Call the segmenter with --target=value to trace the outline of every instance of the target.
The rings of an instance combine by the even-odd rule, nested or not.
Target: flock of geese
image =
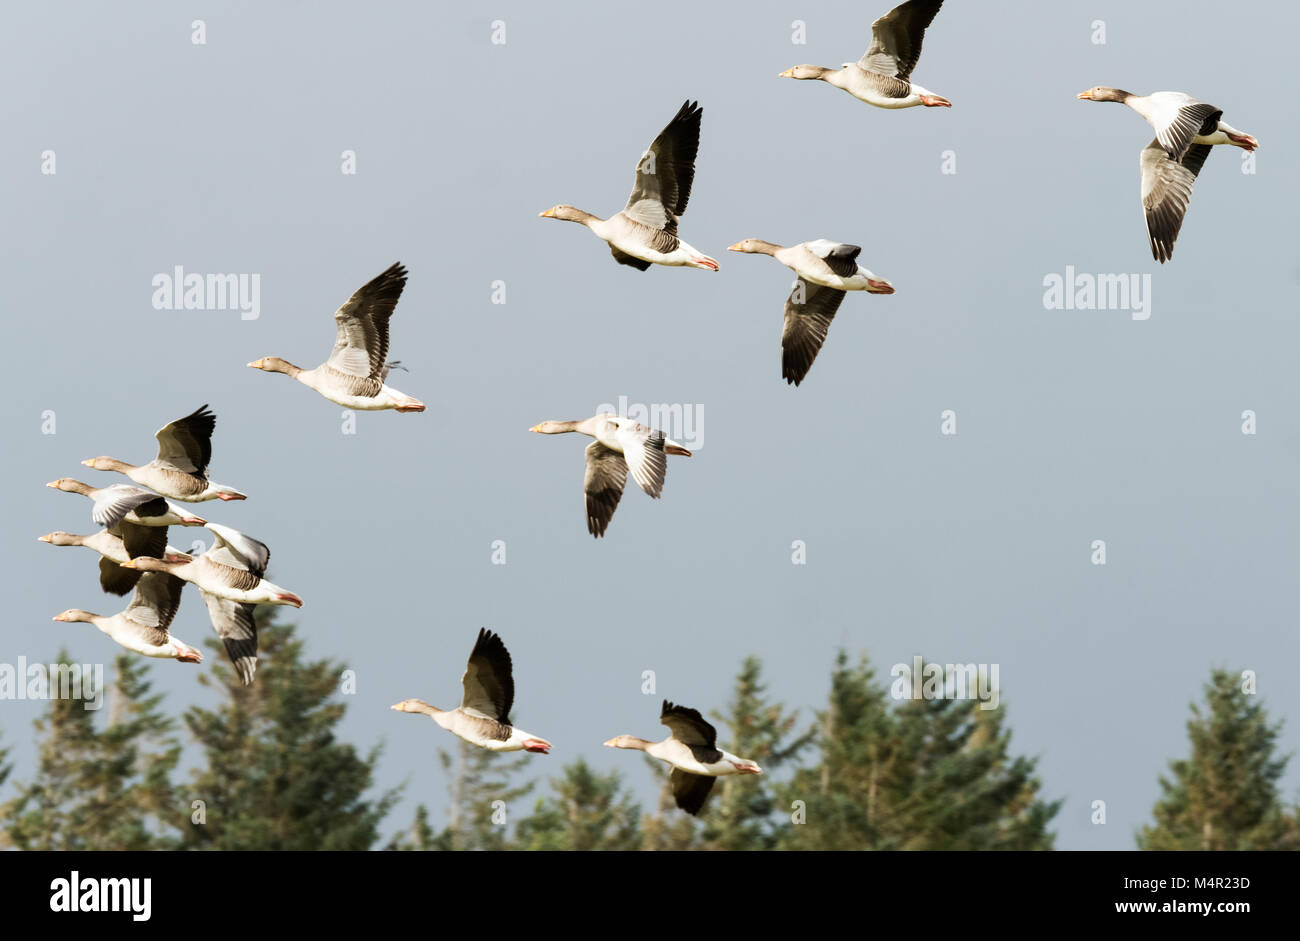
[[[186,582],[199,589],[213,626],[244,684],[252,683],[258,657],[253,610],[259,604],[302,605],[302,598],[266,580],[270,550],[257,540],[197,516],[175,503],[245,500],[245,494],[207,478],[215,416],[205,406],[157,431],[158,457],[141,467],[105,456],[82,462],[94,469],[122,473],[136,484],[96,488],[67,477],[47,486],[90,497],[97,534],[79,535],[58,531],[39,538],[54,545],[89,547],[101,555],[99,571],[102,590],[119,596],[133,591],[128,608],[110,617],[70,608],[54,620],[92,623],[119,644],[142,655],[198,664],[202,653],[169,633]],[[702,116],[698,103],[687,101],[637,162],[634,187],[623,209],[606,219],[561,203],[540,216],[583,224],[608,245],[616,263],[643,271],[655,265],[719,270],[719,262],[682,240],[678,230],[692,191]],[[1256,149],[1257,140],[1221,121],[1222,110],[1181,93],[1159,92],[1144,97],[1101,85],[1079,94],[1079,99],[1124,103],[1155,129],[1155,138],[1141,152],[1141,196],[1153,258],[1162,263],[1170,260],[1195,180],[1214,144]],[[335,313],[336,343],[326,362],[309,370],[272,355],[248,363],[249,367],[290,376],[332,402],[349,409],[423,412],[424,403],[386,384],[398,362],[388,360],[390,320],[406,283],[407,270],[398,262],[364,285]],[[797,387],[807,376],[846,293],[893,294],[894,285],[858,264],[861,247],[822,238],[787,246],[749,237],[728,247],[728,251],[770,255],[797,275],[783,312],[782,378]],[[648,496],[661,496],[669,455],[689,457],[692,453],[659,430],[604,412],[580,421],[544,421],[529,430],[544,434],[578,433],[594,439],[585,450],[584,496],[588,530],[594,538],[604,536],[630,475]],[[783,78],[824,81],[877,108],[950,107],[952,102],[911,81],[925,34],[944,0],[909,0],[873,22],[871,44],[860,60],[837,69],[801,64],[780,73]],[[509,717],[514,695],[511,659],[500,637],[483,628],[468,659],[460,706],[446,712],[418,699],[407,699],[390,708],[425,715],[466,742],[489,750],[547,753],[552,743],[513,726]],[[659,719],[672,733],[659,743],[624,734],[603,743],[611,747],[640,750],[671,765],[670,783],[678,807],[693,815],[700,810],[718,776],[762,773],[757,764],[717,748],[715,730],[698,711],[664,701]],[[167,544],[169,526],[204,527],[214,536],[211,548],[195,556]]]

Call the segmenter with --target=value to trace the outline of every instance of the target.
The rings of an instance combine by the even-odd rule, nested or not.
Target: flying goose
[[[588,530],[594,538],[603,536],[620,500],[629,470],[639,486],[652,498],[659,498],[663,487],[668,454],[690,457],[692,453],[662,433],[626,418],[608,413],[601,413],[591,418],[577,421],[545,421],[530,428],[532,432],[547,434],[577,432],[597,439],[585,449],[586,471],[584,481]]]
[[[81,461],[85,465],[101,471],[116,471],[164,496],[187,502],[202,502],[215,499],[226,501],[246,499],[246,495],[233,488],[211,482],[205,474],[211,457],[211,437],[217,417],[205,405],[189,415],[169,423],[155,433],[159,445],[157,457],[148,464],[141,466],[132,465],[111,457],[103,456]]]
[[[870,47],[857,63],[847,63],[839,70],[811,65],[799,65],[780,73],[780,77],[802,80],[822,80],[844,90],[857,99],[881,108],[898,109],[923,105],[929,107],[951,107],[951,101],[909,81],[910,75],[920,55],[924,33],[942,6],[943,0],[908,0],[872,23],[873,38]]]
[[[327,361],[313,369],[305,370],[277,356],[263,357],[247,364],[251,368],[287,374],[311,388],[328,400],[349,409],[364,410],[394,409],[399,412],[424,412],[425,404],[385,384],[390,368],[398,364],[388,362],[389,322],[406,282],[407,270],[398,262],[357,290],[334,314],[337,326],[336,343]]]
[[[569,205],[558,205],[541,213],[541,217],[581,223],[610,245],[612,255],[617,262],[644,271],[652,264],[694,267],[717,271],[718,263],[681,240],[677,233],[679,219],[686,209],[695,172],[694,163],[697,155],[702,111],[698,104],[687,101],[650,146],[637,165],[634,186],[624,209],[605,220]]]
[[[196,516],[156,494],[130,485],[118,484],[103,488],[95,488],[71,478],[62,478],[50,482],[45,486],[66,492],[77,493],[93,499],[92,522],[110,529],[123,521],[147,527],[165,527],[170,525],[197,526],[206,525],[206,520]]]
[[[391,710],[428,715],[439,725],[470,744],[493,751],[525,751],[547,754],[552,746],[550,742],[512,726],[509,717],[514,695],[511,658],[499,636],[483,627],[479,632],[462,678],[463,694],[460,706],[451,710],[441,710],[419,699],[407,699],[391,706]]]
[[[109,529],[105,529],[93,534],[81,535],[57,531],[38,537],[39,541],[58,546],[81,546],[90,548],[100,554],[100,583],[103,591],[120,596],[133,589],[143,573],[122,568],[121,564],[137,556],[157,556],[163,553],[174,553],[179,551],[167,545],[167,527],[143,526],[122,522]]]
[[[138,557],[121,564],[126,568],[152,572],[166,572],[182,580],[196,585],[204,595],[239,604],[255,605],[262,604],[302,606],[304,601],[298,596],[266,580],[262,576],[269,562],[270,551],[266,545],[231,528],[215,524],[205,524],[215,537],[213,545],[208,551],[198,556],[179,554],[168,558]],[[221,626],[214,621],[214,627],[221,633]]]
[[[54,617],[54,622],[90,622],[123,647],[147,657],[175,659],[187,663],[200,663],[203,659],[200,651],[168,633],[179,606],[183,583],[169,575],[149,572],[140,578],[129,605],[123,612],[106,617],[80,609],[69,609]]]
[[[670,784],[677,806],[692,816],[698,814],[710,792],[716,777],[737,774],[762,774],[762,769],[753,761],[738,757],[716,747],[716,730],[697,710],[673,704],[664,699],[659,721],[671,730],[670,737],[660,742],[652,742],[630,735],[621,735],[604,742],[607,747],[640,750],[671,765]]]
[[[1255,138],[1232,127],[1221,120],[1222,110],[1179,92],[1157,92],[1147,96],[1138,96],[1123,90],[1104,86],[1097,86],[1077,95],[1082,100],[1123,103],[1141,115],[1156,131],[1156,137],[1140,153],[1141,193],[1148,236],[1154,258],[1162,264],[1170,259],[1190,200],[1193,184],[1213,146],[1223,144],[1237,146],[1252,152],[1259,146]]]
[[[864,291],[875,294],[893,294],[893,285],[856,263],[861,247],[821,239],[784,247],[758,239],[747,239],[728,247],[729,251],[771,255],[799,276],[785,305],[784,326],[782,338],[782,376],[797,387],[805,378],[824,342],[831,322],[847,291]]]

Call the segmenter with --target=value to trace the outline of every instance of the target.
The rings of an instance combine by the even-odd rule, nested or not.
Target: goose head
[[[247,364],[248,367],[270,372],[276,372],[294,376],[303,371],[301,368],[277,356],[266,356],[253,361]]]
[[[63,531],[56,531],[44,535],[38,538],[39,541],[58,546],[72,546],[81,545],[81,541],[82,537]]]
[[[54,616],[52,620],[60,622],[92,622],[99,616],[82,609],[68,609],[58,615]]]
[[[1129,92],[1119,89],[1103,86],[1096,86],[1077,95],[1077,99],[1108,102],[1123,102],[1132,96]]]
[[[627,734],[623,734],[610,739],[602,743],[606,747],[639,750],[644,751],[651,743],[638,737]]]
[[[107,456],[100,456],[80,462],[85,466],[98,470],[107,471],[116,471],[132,467],[124,462]]]
[[[746,253],[757,253],[771,255],[781,247],[764,240],[753,238],[747,238],[728,247],[727,251]]]
[[[782,72],[777,76],[799,80],[825,80],[827,75],[838,70],[812,65],[797,65]]]

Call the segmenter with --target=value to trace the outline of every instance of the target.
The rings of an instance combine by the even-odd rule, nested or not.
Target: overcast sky
[[[997,664],[1013,752],[1038,756],[1045,799],[1067,798],[1055,825],[1060,849],[1132,848],[1169,760],[1188,752],[1184,721],[1212,666],[1253,670],[1286,752],[1300,745],[1295,600],[1300,442],[1294,360],[1299,273],[1290,218],[1296,206],[1295,7],[1268,3],[1265,29],[1232,29],[1219,2],[950,2],[931,26],[914,79],[955,103],[951,109],[876,110],[825,84],[778,79],[783,68],[857,60],[884,5],[821,2],[663,3],[649,16],[612,4],[170,4],[13,6],[0,45],[9,78],[0,148],[9,392],[0,402],[5,440],[2,564],[9,590],[0,661],[48,659],[64,644],[81,660],[110,663],[118,648],[90,626],[49,621],[68,606],[115,613],[124,603],[98,591],[93,554],[36,543],[50,529],[91,532],[88,501],[42,487],[64,474],[102,486],[125,480],[78,464],[100,453],[144,464],[156,428],[206,402],[218,413],[211,476],[250,495],[246,503],[204,504],[199,512],[269,543],[275,581],[307,599],[297,618],[310,656],[344,659],[358,674],[341,734],[362,747],[385,740],[378,785],[410,784],[388,828],[405,828],[417,800],[445,821],[445,781],[434,752],[456,741],[426,720],[387,710],[408,696],[451,707],[478,627],[500,631],[516,663],[516,722],[556,745],[529,765],[542,775],[581,755],[601,770],[620,769],[648,808],[655,790],[643,763],[600,742],[623,731],[657,739],[661,697],[709,710],[723,706],[742,656],[762,656],[772,695],[811,717],[824,701],[835,650],[866,651],[881,674],[910,659]],[[1152,261],[1139,202],[1138,155],[1153,133],[1130,109],[1075,100],[1095,84],[1199,96],[1262,143],[1252,175],[1235,148],[1216,148],[1201,174],[1172,262]],[[641,151],[688,97],[704,105],[697,175],[680,233],[722,270],[619,267],[591,232],[537,215],[558,202],[606,216],[623,207]],[[629,486],[604,540],[586,534],[581,489],[585,438],[528,434],[539,420],[584,418],[617,398],[701,409],[704,436],[693,458],[671,458],[662,501]],[[425,414],[367,413],[346,436],[339,408],[291,380],[244,367],[264,354],[316,366],[332,348],[334,308],[397,259],[411,270],[391,331],[395,386],[427,402]],[[746,236],[787,244],[823,237],[862,245],[859,262],[895,284],[895,296],[848,296],[806,382],[796,390],[781,379],[779,337],[790,273],[770,258],[725,252]],[[188,272],[258,274],[261,312],[155,310],[151,279],[180,265]],[[1150,319],[1121,310],[1045,310],[1044,278],[1081,273],[1151,275]],[[201,667],[159,661],[149,674],[174,712],[215,700],[195,682]],[[44,703],[3,702],[0,723],[24,780],[34,771],[31,724]],[[173,632],[195,645],[211,634],[205,608],[188,588]],[[1089,824],[1091,801],[1106,800],[1107,825]],[[658,695],[642,695],[642,671],[655,670]],[[957,435],[941,435],[942,411],[956,412]],[[1257,435],[1242,435],[1243,411],[1257,413]],[[1094,539],[1106,541],[1107,564],[1092,565]],[[791,564],[793,541],[806,543],[807,565]],[[508,564],[492,565],[493,541],[504,540]],[[206,45],[192,43],[194,18],[205,20]]]

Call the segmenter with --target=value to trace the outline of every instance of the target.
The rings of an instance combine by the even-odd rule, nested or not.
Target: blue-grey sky
[[[42,488],[64,474],[102,486],[125,479],[79,466],[91,455],[150,460],[154,429],[207,401],[218,414],[211,475],[251,498],[198,511],[270,543],[275,581],[307,599],[297,619],[311,656],[344,659],[358,674],[341,733],[361,746],[386,741],[378,784],[410,783],[389,829],[406,827],[416,800],[445,820],[445,780],[434,751],[455,741],[425,720],[387,710],[410,695],[450,707],[478,626],[500,631],[516,662],[516,721],[556,745],[529,765],[541,775],[580,755],[602,770],[619,768],[648,807],[654,787],[641,762],[599,744],[621,731],[657,738],[660,697],[711,710],[724,704],[743,655],[763,657],[772,695],[810,715],[823,702],[836,649],[866,650],[881,673],[918,653],[940,662],[997,663],[1014,751],[1039,756],[1045,798],[1067,798],[1055,825],[1059,848],[1131,848],[1170,759],[1187,753],[1185,718],[1212,666],[1254,670],[1273,718],[1300,715],[1294,601],[1300,448],[1293,363],[1299,274],[1289,220],[1295,211],[1294,6],[1258,3],[1263,29],[1235,29],[1220,2],[949,2],[930,28],[914,78],[955,107],[878,111],[825,84],[778,79],[793,64],[856,61],[887,2],[663,3],[650,15],[614,4],[233,4],[31,5],[11,8],[0,45],[7,74],[0,181],[10,394],[3,397],[6,614],[0,661],[48,659],[63,644],[81,659],[108,663],[118,648],[89,626],[49,621],[68,606],[114,613],[123,603],[98,591],[92,553],[37,544],[47,530],[92,531],[87,500]],[[622,268],[587,230],[536,216],[558,202],[606,216],[622,208],[641,152],[687,97],[705,107],[697,173],[682,237],[721,262],[721,271]],[[1093,84],[1194,94],[1262,143],[1253,175],[1234,148],[1216,148],[1200,176],[1172,262],[1151,260],[1139,200],[1138,155],[1153,133],[1130,109],[1075,100]],[[585,417],[618,397],[701,407],[705,438],[692,459],[672,459],[661,502],[629,486],[604,540],[586,534],[581,491],[584,438],[529,435],[536,421]],[[345,436],[339,409],[293,381],[244,367],[269,353],[312,367],[333,345],[333,309],[396,259],[411,273],[391,326],[396,386],[428,403],[425,414],[363,413]],[[862,245],[860,262],[896,285],[895,296],[848,296],[806,382],[797,390],[781,381],[779,337],[790,273],[771,259],[724,251],[746,236],[787,244],[822,237]],[[260,275],[261,313],[154,310],[151,278],[174,268]],[[1076,272],[1151,274],[1151,319],[1116,310],[1045,310],[1043,279]],[[150,674],[173,711],[213,701],[191,666],[159,661]],[[35,767],[30,723],[45,704],[1,702],[0,723],[24,779]],[[204,606],[189,588],[173,631],[194,645],[211,633]],[[1106,800],[1107,825],[1089,824],[1091,801]],[[642,671],[656,671],[658,696],[642,695]],[[958,434],[940,435],[940,413],[952,409]],[[493,541],[505,540],[508,564],[492,565]],[[791,564],[793,541],[806,542],[807,565]],[[193,19],[205,20],[206,45],[191,43]],[[1107,565],[1091,564],[1096,539],[1106,540]],[[1258,434],[1241,434],[1246,409],[1257,413]],[[44,411],[56,413],[57,434],[41,434]]]

